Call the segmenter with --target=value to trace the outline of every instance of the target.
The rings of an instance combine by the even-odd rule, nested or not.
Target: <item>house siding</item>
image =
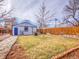
[[[29,35],[33,34],[32,31],[32,27],[28,27],[28,31],[25,31],[24,29],[24,35]]]
[[[14,31],[14,28],[18,28],[18,34],[17,35],[30,35],[33,34],[34,32],[36,32],[36,26],[34,26],[34,25],[28,22],[28,21],[22,22],[22,23],[13,26],[13,35],[15,35],[15,33],[16,31]],[[27,26],[28,28],[26,28]],[[25,28],[26,28],[26,29]]]
[[[15,35],[14,32],[14,28],[18,28],[18,35],[32,35],[36,30],[36,29],[30,26],[28,26],[28,31],[26,31],[24,30],[25,26],[13,26],[13,35]]]

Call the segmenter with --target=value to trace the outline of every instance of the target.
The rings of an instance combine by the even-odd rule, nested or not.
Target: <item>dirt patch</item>
[[[9,53],[6,57],[6,59],[29,59],[29,58],[25,53],[25,51],[19,44],[15,43]]]
[[[79,46],[77,47],[73,48],[67,51],[65,51],[65,52],[58,55],[53,58],[50,59],[79,59]]]

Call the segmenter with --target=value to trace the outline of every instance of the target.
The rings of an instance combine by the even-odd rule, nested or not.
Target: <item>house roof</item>
[[[0,21],[3,22],[8,21],[12,21],[12,22],[16,20],[15,18],[0,18]]]
[[[26,25],[28,24],[33,27],[38,27],[32,23],[34,22],[28,20],[24,20],[24,21],[18,24],[14,25],[15,26],[19,26],[25,24],[24,26],[28,26]]]
[[[0,18],[0,22],[3,22],[4,20],[4,18]]]

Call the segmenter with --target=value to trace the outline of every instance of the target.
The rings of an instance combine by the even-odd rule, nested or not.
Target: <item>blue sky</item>
[[[14,8],[14,11],[12,12],[12,16],[17,17],[23,19],[28,19],[33,21],[37,20],[36,19],[35,15],[39,12],[40,5],[41,5],[43,1],[45,1],[45,3],[47,7],[48,10],[50,10],[51,14],[55,13],[54,18],[56,18],[61,19],[64,14],[63,9],[68,2],[68,0],[8,0],[4,0],[8,3],[7,4],[5,8],[7,8],[8,11],[10,8]]]

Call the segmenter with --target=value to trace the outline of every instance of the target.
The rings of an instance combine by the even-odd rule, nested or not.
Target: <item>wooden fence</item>
[[[40,29],[36,30],[41,33],[49,33],[57,35],[61,35],[59,34],[64,35],[62,34],[72,35],[79,35],[79,27],[63,27],[59,28],[50,28]]]

